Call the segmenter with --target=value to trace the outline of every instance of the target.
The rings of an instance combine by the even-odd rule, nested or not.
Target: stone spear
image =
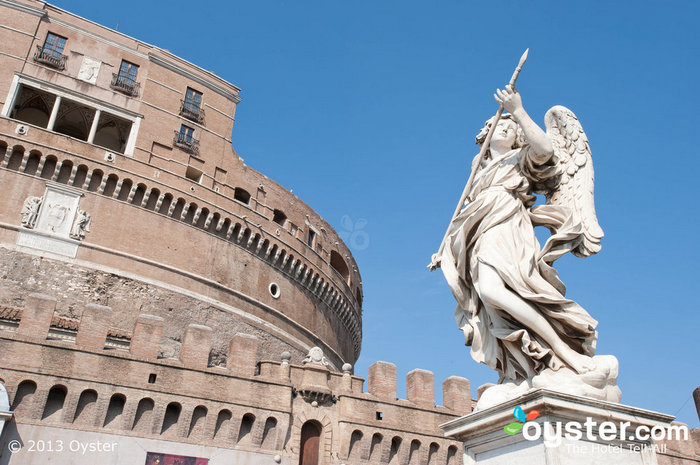
[[[461,210],[467,197],[473,185],[474,177],[472,172],[469,178],[458,203],[452,217],[441,243],[437,254],[433,255],[431,264],[427,266],[431,271],[440,266],[440,259],[448,237],[449,227]],[[482,145],[478,158],[478,162],[475,166],[479,166],[483,160],[488,149],[496,127],[502,115],[505,107],[501,104],[490,126],[486,137]],[[522,55],[516,68],[510,80],[509,85],[513,87],[528,57],[529,47]]]

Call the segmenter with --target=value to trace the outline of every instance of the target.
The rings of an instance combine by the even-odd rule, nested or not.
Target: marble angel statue
[[[501,401],[535,387],[544,387],[619,402],[619,389],[615,386],[618,362],[612,357],[594,357],[597,337],[596,322],[585,309],[565,296],[565,288],[551,264],[568,251],[582,258],[598,253],[603,232],[596,218],[593,195],[594,175],[588,140],[576,116],[564,106],[554,106],[545,115],[546,133],[532,120],[523,107],[521,97],[513,86],[509,85],[493,96],[507,112],[498,121],[487,151],[473,160],[466,199],[461,209],[450,224],[444,244],[439,254],[433,257],[431,268],[440,267],[457,301],[456,317],[459,328],[463,330],[473,358],[497,371],[502,388],[488,403]],[[548,227],[552,234],[542,248],[536,237],[534,226]],[[495,117],[488,121],[476,139],[478,145],[483,143]],[[536,206],[534,194],[546,195],[546,204]]]

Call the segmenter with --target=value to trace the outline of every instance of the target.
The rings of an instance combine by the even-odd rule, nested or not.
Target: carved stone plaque
[[[82,80],[91,84],[95,84],[97,80],[98,75],[101,64],[101,61],[92,58],[87,56],[84,56],[78,75],[78,79]]]

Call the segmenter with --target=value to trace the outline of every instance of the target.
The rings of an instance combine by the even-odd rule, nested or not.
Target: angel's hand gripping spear
[[[493,134],[504,109],[502,103],[493,119],[487,135],[481,147],[478,159],[480,161],[474,166],[478,166],[482,162],[489,147]],[[450,224],[460,212],[471,189],[473,181],[473,172],[465,187],[451,219]],[[427,267],[432,271],[440,266],[440,259],[447,239],[449,228],[449,223],[437,253],[432,256],[432,261]],[[521,57],[517,66],[510,80],[509,84],[510,88],[514,88],[515,83],[526,60],[530,49],[526,49]]]

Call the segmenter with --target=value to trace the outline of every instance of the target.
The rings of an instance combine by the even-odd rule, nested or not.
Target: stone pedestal
[[[656,454],[658,448],[648,433],[668,434],[672,416],[614,403],[543,390],[535,390],[504,403],[469,414],[441,425],[447,436],[462,441],[464,445],[464,465],[499,465],[503,464],[550,465],[568,464],[595,465],[616,464],[657,465]],[[514,413],[518,406],[523,411]],[[532,418],[524,422],[517,419]]]

